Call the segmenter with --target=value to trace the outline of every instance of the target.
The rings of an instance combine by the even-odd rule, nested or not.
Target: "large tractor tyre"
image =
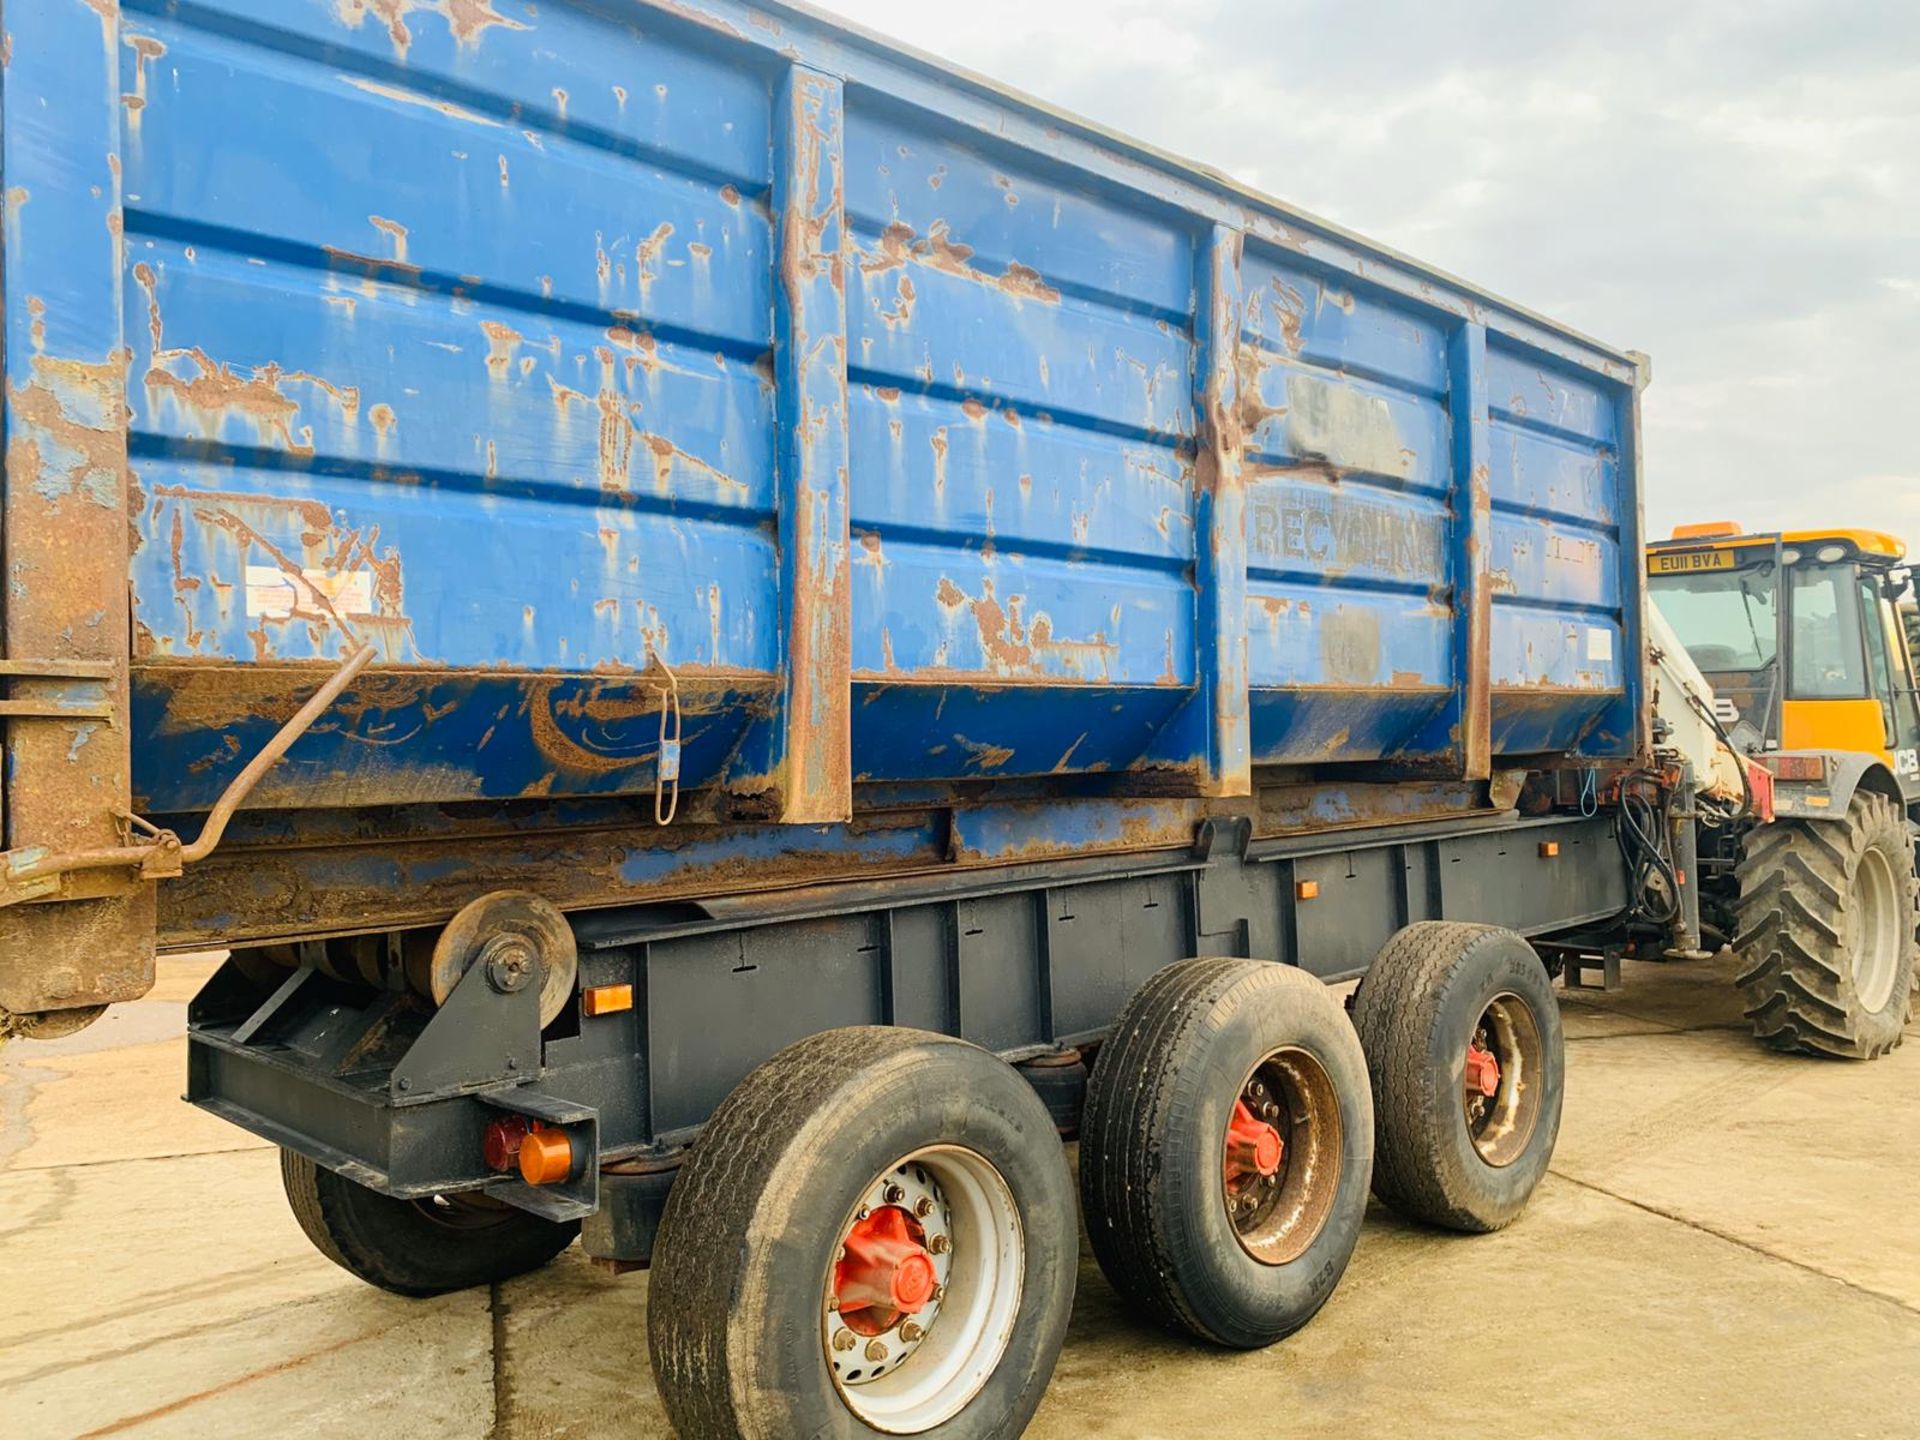
[[[403,1296],[424,1297],[503,1280],[540,1268],[569,1246],[580,1230],[577,1222],[553,1222],[478,1194],[454,1194],[406,1201],[387,1197],[321,1167],[295,1151],[281,1151],[282,1182],[295,1217],[309,1241],[330,1260],[366,1282]]]
[[[1774,1048],[1849,1059],[1875,1059],[1897,1046],[1910,1016],[1916,960],[1916,893],[1913,840],[1899,807],[1883,794],[1856,792],[1843,822],[1781,822],[1757,829],[1748,836],[1738,868],[1738,982],[1756,1035]]]
[[[1510,930],[1474,924],[1423,921],[1397,932],[1368,968],[1354,1000],[1353,1020],[1367,1059],[1376,1115],[1373,1193],[1404,1216],[1456,1231],[1484,1234],[1517,1219],[1546,1172],[1557,1140],[1564,1093],[1565,1057],[1559,1012],[1546,968],[1526,940]]]
[[[1044,1395],[1064,1340],[1077,1276],[1078,1229],[1065,1155],[1045,1105],[1015,1070],[972,1044],[920,1031],[874,1027],[827,1031],[789,1046],[743,1079],[716,1111],[669,1193],[654,1255],[648,1303],[648,1337],[655,1379],[674,1429],[685,1440],[749,1440],[906,1435],[972,1440],[1019,1435]]]
[[[1080,1170],[1083,1209],[1094,1254],[1114,1289],[1139,1312],[1164,1327],[1233,1349],[1270,1345],[1304,1326],[1328,1300],[1351,1258],[1366,1211],[1373,1127],[1364,1058],[1339,1006],[1319,980],[1293,967],[1242,959],[1208,958],[1183,961],[1157,973],[1132,998],[1097,1055],[1082,1116]]]

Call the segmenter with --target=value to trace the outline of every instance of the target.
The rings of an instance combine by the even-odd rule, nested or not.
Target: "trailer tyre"
[[[309,1240],[329,1259],[367,1283],[404,1296],[424,1297],[503,1280],[542,1267],[570,1245],[579,1232],[578,1222],[553,1222],[483,1196],[460,1194],[416,1200],[392,1199],[345,1178],[290,1150],[281,1150],[282,1182],[295,1217]]]
[[[798,1436],[932,1435],[947,1440],[1020,1434],[1043,1396],[1065,1337],[1076,1277],[1079,1233],[1065,1157],[1046,1107],[1017,1072],[980,1048],[952,1038],[905,1029],[874,1027],[827,1031],[791,1045],[747,1076],[717,1109],[670,1191],[654,1255],[647,1331],[655,1379],[674,1429],[685,1440],[786,1440]]]
[[[1916,911],[1913,842],[1901,809],[1883,794],[1856,791],[1844,822],[1774,823],[1749,834],[1739,864],[1738,941],[1740,968],[1736,978],[1757,1037],[1774,1048],[1849,1059],[1875,1059],[1899,1045],[1911,1011],[1916,962]]]
[[[12,1037],[43,1041],[63,1039],[88,1027],[104,1014],[108,1007],[101,1005],[49,1011],[16,1013],[0,1009],[0,1044]]]
[[[1507,929],[1459,923],[1421,922],[1397,932],[1368,968],[1353,1003],[1353,1023],[1367,1056],[1375,1113],[1374,1194],[1402,1215],[1448,1229],[1478,1234],[1499,1229],[1517,1218],[1546,1172],[1557,1138],[1564,1093],[1564,1047],[1558,1007],[1545,966],[1526,939]]]
[[[1373,1125],[1363,1054],[1343,1013],[1320,981],[1293,967],[1243,959],[1203,958],[1172,965],[1148,979],[1123,1011],[1093,1068],[1082,1120],[1080,1174],[1083,1207],[1094,1254],[1116,1292],[1159,1325],[1223,1346],[1248,1350],[1274,1343],[1304,1326],[1329,1299],[1354,1251],[1366,1209]]]

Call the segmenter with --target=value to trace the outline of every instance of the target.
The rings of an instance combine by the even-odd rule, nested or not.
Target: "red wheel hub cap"
[[[1476,1044],[1471,1044],[1467,1053],[1464,1080],[1465,1091],[1470,1096],[1494,1097],[1499,1090],[1501,1071],[1498,1060],[1494,1053]]]
[[[1253,1177],[1268,1177],[1277,1173],[1284,1157],[1284,1143],[1277,1128],[1254,1115],[1244,1100],[1236,1100],[1233,1115],[1229,1125],[1226,1146],[1226,1173],[1229,1184]]]
[[[840,1313],[851,1327],[876,1333],[889,1328],[903,1316],[917,1313],[931,1300],[938,1281],[934,1261],[923,1242],[923,1230],[908,1212],[898,1206],[882,1206],[854,1224],[843,1241],[843,1254],[836,1264],[834,1286]]]

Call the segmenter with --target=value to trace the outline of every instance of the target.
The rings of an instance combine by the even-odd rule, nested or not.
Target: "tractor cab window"
[[[1847,564],[1803,564],[1791,568],[1789,696],[1798,699],[1863,699],[1869,697],[1855,567]]]
[[[1883,699],[1889,748],[1897,750],[1913,746],[1920,737],[1920,692],[1914,688],[1911,649],[1906,632],[1910,615],[1885,593],[1883,578],[1875,574],[1866,579],[1879,624],[1869,623],[1868,645],[1874,656],[1876,694]]]
[[[1673,627],[1696,665],[1706,674],[1760,671],[1776,659],[1778,630],[1776,616],[1777,590],[1776,567],[1770,560],[1737,568],[1730,567],[1684,573],[1655,574],[1649,578],[1649,589],[1664,619]]]
[[[1888,644],[1895,641],[1897,631],[1888,629],[1886,621],[1891,618],[1891,608],[1881,595],[1881,580],[1873,573],[1863,573],[1859,580],[1862,612],[1866,619],[1866,643],[1873,696],[1879,701],[1883,714],[1886,741],[1890,748],[1898,740],[1898,723],[1895,703],[1893,653]]]

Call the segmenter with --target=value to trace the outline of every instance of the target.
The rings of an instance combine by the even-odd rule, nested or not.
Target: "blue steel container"
[[[357,641],[379,658],[250,796],[254,810],[300,812],[274,843],[367,831],[369,807],[662,794],[663,709],[680,708],[679,786],[704,824],[835,825],[877,796],[1047,794],[1118,797],[1247,796],[1264,766],[1475,781],[1514,764],[1633,757],[1643,744],[1637,360],[1244,188],[801,8],[714,0],[597,4],[514,0],[16,0],[5,89],[8,655],[118,665],[130,686],[117,739],[81,720],[14,748],[8,786],[19,845],[50,773],[105,775],[141,814],[192,822]]]

